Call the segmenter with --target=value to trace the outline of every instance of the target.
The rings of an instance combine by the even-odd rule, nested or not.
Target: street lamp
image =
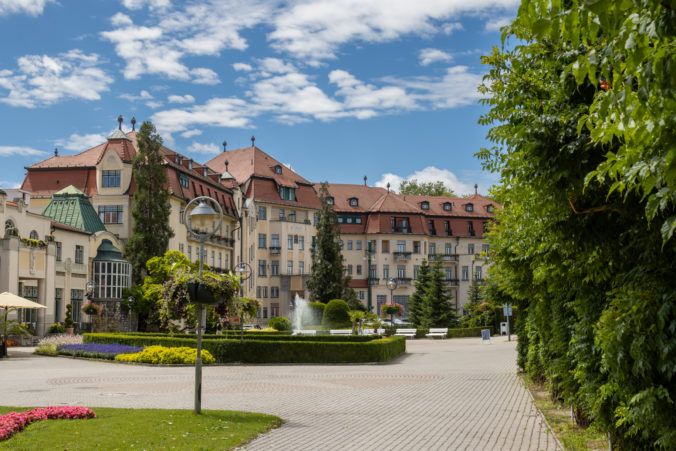
[[[242,262],[236,265],[235,271],[236,275],[240,278],[240,299],[243,295],[244,282],[250,278],[252,274],[252,270],[250,265],[246,262]],[[239,320],[240,324],[241,337],[241,341],[243,341],[243,312],[240,310]]]
[[[199,255],[199,277],[201,278],[203,274],[204,246],[205,241],[221,229],[223,217],[222,209],[218,202],[212,198],[207,196],[200,196],[190,201],[186,207],[184,213],[184,223],[189,234],[200,242]],[[206,321],[206,311],[202,303],[198,303],[197,326],[197,352],[195,364],[195,391],[194,410],[195,414],[201,414],[201,390],[202,368],[201,350],[202,344],[202,328]],[[198,202],[198,203],[188,215],[189,208]],[[218,211],[213,210],[212,204],[216,206]]]
[[[390,301],[393,308],[394,306],[393,292],[397,287],[397,280],[394,278],[389,278],[386,285],[387,287],[390,291],[391,296],[390,297]],[[390,319],[393,327],[394,324],[393,321],[393,315],[394,314],[390,313]]]
[[[95,282],[90,280],[85,286],[85,289],[86,295],[90,303],[91,303],[94,292],[96,286]],[[90,320],[90,332],[93,332],[92,327],[92,315],[88,315]]]

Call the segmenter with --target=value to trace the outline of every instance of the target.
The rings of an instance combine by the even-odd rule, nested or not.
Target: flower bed
[[[122,354],[137,353],[142,351],[143,349],[139,347],[117,344],[84,343],[82,344],[66,344],[58,346],[57,350],[58,354],[80,357],[96,358],[114,360],[118,355]]]
[[[38,408],[23,412],[11,412],[0,416],[0,441],[5,440],[24,429],[28,425],[39,420],[52,419],[81,419],[96,418],[96,414],[90,409],[85,407],[71,406],[61,406],[55,407]]]
[[[115,357],[116,361],[158,364],[194,364],[197,356],[197,349],[186,347],[172,347],[172,348],[161,346],[149,346],[139,352],[129,354],[120,354]],[[201,360],[205,364],[211,364],[215,363],[214,357],[206,350],[201,350]],[[112,346],[123,346],[121,345],[109,345]]]

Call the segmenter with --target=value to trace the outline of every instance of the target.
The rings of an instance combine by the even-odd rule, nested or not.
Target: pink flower
[[[57,419],[61,418],[76,419],[96,418],[96,414],[89,408],[76,406],[52,406],[54,407],[38,408],[20,413],[14,412],[10,412],[4,415],[0,415],[0,440],[5,440],[24,429],[29,424],[36,421],[46,419]]]

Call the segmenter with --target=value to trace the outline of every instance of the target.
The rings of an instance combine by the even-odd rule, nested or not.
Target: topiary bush
[[[278,331],[288,331],[292,330],[292,325],[291,321],[287,318],[282,316],[283,317],[277,317],[271,318],[268,322],[268,327],[276,329]]]
[[[322,325],[328,329],[349,328],[351,327],[351,322],[349,314],[350,310],[348,304],[344,301],[339,299],[335,299],[328,302],[325,307],[322,321]]]

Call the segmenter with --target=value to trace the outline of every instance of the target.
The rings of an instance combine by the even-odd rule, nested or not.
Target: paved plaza
[[[287,421],[284,425],[247,445],[248,450],[555,450],[561,448],[515,374],[516,343],[497,336],[490,344],[482,344],[480,339],[418,340],[407,342],[407,354],[387,364],[358,365],[238,365],[205,367],[203,378],[203,408],[242,410],[274,414]],[[28,406],[77,404],[91,407],[168,408],[193,409],[194,367],[157,367],[35,356],[25,350],[10,348],[11,359],[0,361],[0,397],[2,405]]]

